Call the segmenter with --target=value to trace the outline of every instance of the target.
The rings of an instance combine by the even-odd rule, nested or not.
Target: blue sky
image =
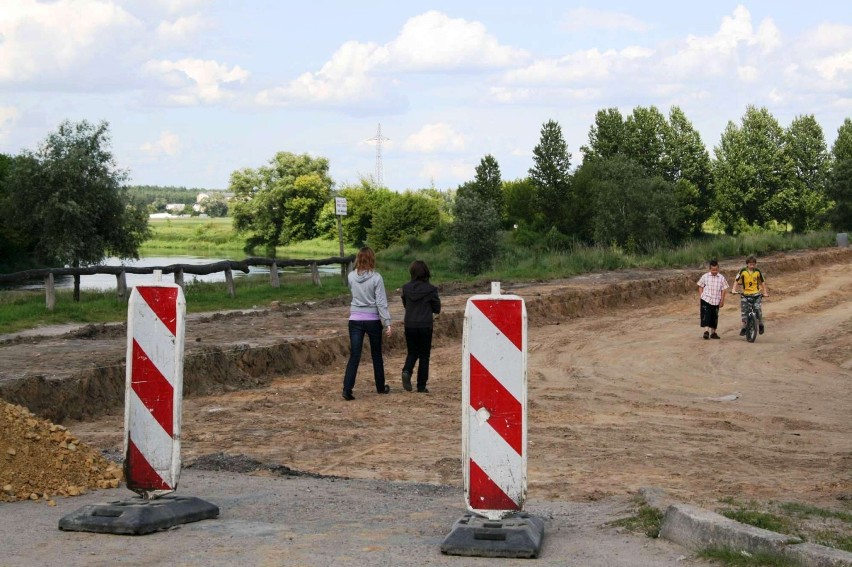
[[[316,1],[312,2],[173,0],[0,0],[0,152],[11,154],[36,147],[62,120],[109,121],[117,164],[130,172],[130,183],[225,189],[233,170],[264,165],[279,150],[327,157],[337,186],[376,174],[376,146],[370,141],[381,122],[383,181],[390,189],[453,188],[472,178],[480,159],[488,153],[497,158],[504,180],[526,176],[543,122],[558,120],[577,166],[597,110],[617,106],[625,116],[636,106],[656,105],[664,114],[675,104],[685,111],[711,153],[729,119],[738,124],[748,104],[767,107],[785,128],[796,115],[814,114],[831,145],[844,118],[852,117],[852,10],[841,2],[713,2],[539,1]]]

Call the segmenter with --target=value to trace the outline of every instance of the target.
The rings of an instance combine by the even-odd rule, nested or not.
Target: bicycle
[[[741,295],[746,301],[745,317],[746,341],[754,343],[758,334],[758,328],[760,321],[760,315],[757,308],[756,302],[764,295],[760,293],[749,295],[742,294],[741,292],[732,292],[733,295]]]

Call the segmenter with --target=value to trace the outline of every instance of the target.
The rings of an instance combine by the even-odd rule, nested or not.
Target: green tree
[[[503,192],[501,174],[498,162],[491,154],[488,154],[481,159],[480,163],[475,169],[475,177],[473,181],[466,183],[459,187],[458,194],[464,193],[468,191],[472,191],[478,194],[484,200],[493,204],[495,210],[501,218],[503,218],[505,209]]]
[[[534,203],[535,187],[529,177],[503,182],[503,189],[506,208],[507,221],[510,226],[516,225],[528,229],[543,224],[541,214]]]
[[[647,176],[665,178],[671,167],[667,144],[670,138],[668,130],[669,126],[664,115],[654,106],[648,108],[637,106],[624,122],[624,140],[622,153],[644,168]]]
[[[233,172],[230,179],[229,190],[234,193],[231,209],[236,232],[247,235],[246,249],[250,250],[263,245],[267,254],[273,257],[277,246],[317,237],[317,223],[322,206],[330,199],[333,182],[328,174],[328,160],[322,157],[314,158],[306,154],[298,155],[287,152],[278,152],[267,165],[256,169],[246,168]]]
[[[7,176],[10,209],[16,212],[12,220],[13,230],[28,237],[33,244],[34,259],[43,262],[57,262],[74,267],[100,264],[108,254],[123,258],[138,258],[138,247],[150,236],[145,208],[132,206],[123,182],[128,175],[117,167],[110,149],[110,136],[107,122],[92,124],[84,120],[75,124],[65,120],[46,139],[34,153],[24,152],[25,159],[15,161]],[[79,276],[75,276],[74,299],[79,301]]]
[[[822,129],[813,115],[796,117],[784,133],[784,150],[792,164],[793,174],[790,184],[782,188],[772,199],[769,206],[776,220],[789,223],[795,232],[804,232],[818,227],[828,207],[825,191],[830,165],[827,147]]]
[[[590,127],[589,136],[589,145],[580,147],[584,155],[584,160],[607,159],[623,153],[625,148],[625,126],[624,119],[617,108],[600,109],[596,114],[594,124]]]
[[[649,177],[644,168],[631,159],[622,155],[609,159],[594,160],[583,164],[575,177],[575,184],[589,185],[584,190],[593,201],[589,211],[589,226],[594,242],[600,245],[616,244],[631,252],[644,251],[662,244],[675,244],[681,241],[685,235],[682,210],[678,207],[675,189],[671,183],[659,176]]]
[[[206,214],[211,217],[226,217],[228,214],[228,203],[227,199],[223,193],[218,191],[212,193],[205,199],[202,202],[203,209]]]
[[[740,127],[729,121],[715,150],[714,175],[717,211],[727,233],[733,233],[741,222],[751,225],[763,225],[773,219],[773,197],[794,182],[792,163],[784,149],[784,132],[776,120],[767,109],[748,106]]]
[[[555,226],[559,231],[568,234],[571,228],[567,213],[570,209],[570,172],[571,154],[563,137],[560,125],[555,120],[549,120],[542,126],[540,140],[533,150],[534,165],[529,171],[529,176],[535,189],[534,200],[544,226],[538,228],[548,229]]]
[[[852,230],[852,119],[846,118],[838,130],[837,138],[832,146],[831,155],[833,159],[833,165],[827,186],[827,196],[832,202],[828,214],[828,218],[834,228],[838,230]]]
[[[487,200],[476,192],[472,191],[457,195],[454,208],[454,219],[451,231],[451,238],[461,269],[466,273],[475,275],[481,273],[489,268],[498,254],[497,237],[500,223],[500,219],[493,203]]]
[[[683,221],[686,232],[696,235],[701,234],[703,223],[712,215],[712,165],[709,154],[699,134],[679,107],[673,106],[670,110],[668,127],[665,131],[664,138],[667,157],[666,164],[667,168],[662,177],[673,184],[679,207],[684,213]]]
[[[438,226],[440,219],[440,213],[437,204],[430,197],[414,192],[408,191],[402,194],[390,192],[374,214],[372,222],[372,226],[368,232],[368,243],[376,250],[385,248],[408,237],[417,236]]]

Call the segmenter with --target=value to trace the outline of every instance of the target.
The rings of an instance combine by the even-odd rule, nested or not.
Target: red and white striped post
[[[527,394],[527,315],[524,300],[516,295],[500,295],[500,283],[494,282],[491,295],[475,295],[466,304],[463,345],[463,381],[462,404],[464,481],[466,503],[470,511],[492,520],[499,520],[522,510],[526,496]]]
[[[148,286],[135,286],[129,299],[125,403],[125,474],[127,487],[147,499],[157,498],[176,490],[181,467],[180,439],[183,375],[184,327],[186,305],[182,289],[177,284],[159,284]]]

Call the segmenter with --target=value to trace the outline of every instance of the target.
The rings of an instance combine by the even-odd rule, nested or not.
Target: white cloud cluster
[[[451,17],[436,11],[430,11],[409,19],[395,39],[384,45],[352,41],[344,43],[319,71],[305,73],[284,86],[262,91],[256,98],[262,104],[336,106],[345,104],[355,106],[385,103],[392,98],[395,81],[390,74],[474,72],[509,67],[526,61],[529,56],[525,51],[502,45],[479,23]]]
[[[181,147],[179,136],[169,131],[162,131],[158,140],[151,142],[147,142],[141,145],[139,149],[144,153],[153,156],[164,155],[173,156],[177,155]]]
[[[105,37],[119,37],[123,35],[135,35],[141,27],[141,23],[116,3],[108,0],[59,0],[48,3],[31,0],[0,0],[0,83],[24,83],[37,80],[46,75],[68,76],[70,70],[91,60],[103,46]]]
[[[458,152],[464,150],[466,146],[466,140],[464,136],[458,132],[449,124],[442,122],[425,124],[419,131],[407,137],[403,145],[403,149],[411,152],[424,153]]]
[[[221,89],[224,83],[244,83],[250,74],[238,66],[229,67],[216,61],[195,59],[182,59],[177,61],[149,61],[145,66],[145,71],[177,89],[168,96],[173,103],[184,105],[194,105],[200,103],[215,103],[230,99],[235,96],[226,90]]]

